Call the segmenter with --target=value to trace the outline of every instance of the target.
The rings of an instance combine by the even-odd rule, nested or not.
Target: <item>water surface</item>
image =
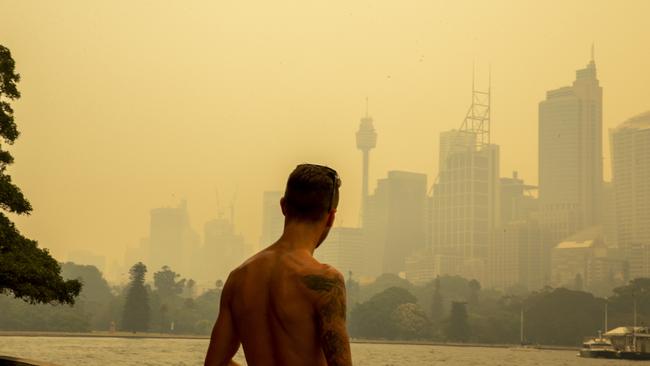
[[[77,337],[42,337],[0,336],[0,354],[47,361],[64,366],[80,365],[95,366],[176,365],[202,365],[208,340],[204,339],[160,339]],[[509,348],[456,347],[421,345],[373,344],[355,344],[352,345],[354,366],[438,365],[459,366],[484,365],[507,366],[565,365],[592,366],[602,365],[617,366],[639,365],[639,362],[610,360],[586,359],[578,358],[575,351],[564,351]],[[236,360],[244,364],[243,355],[238,354]]]

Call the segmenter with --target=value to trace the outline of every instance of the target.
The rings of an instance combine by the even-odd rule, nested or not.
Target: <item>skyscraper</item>
[[[617,236],[618,242],[630,263],[630,277],[650,276],[650,201],[650,112],[647,112],[631,118],[610,131],[610,137],[612,152],[612,167],[615,203],[616,208]]]
[[[260,242],[260,247],[265,247],[273,243],[281,237],[284,225],[284,215],[283,215],[279,204],[283,194],[281,191],[267,191],[263,193],[262,210],[262,228]]]
[[[326,240],[315,250],[315,256],[320,262],[328,264],[336,268],[342,273],[346,275],[350,272],[357,274],[363,272],[364,252],[364,240],[361,228],[339,227],[333,227],[330,231]]]
[[[424,249],[425,242],[426,206],[426,190],[427,178],[425,174],[399,171],[388,171],[388,177],[379,180],[374,194],[368,198],[367,209],[364,216],[364,232],[367,245],[365,251],[366,275],[375,276],[385,273],[398,273],[405,270],[405,258],[417,251]]]
[[[472,91],[472,102],[460,129],[440,133],[439,169],[437,179],[433,186],[430,210],[430,227],[429,232],[432,257],[436,274],[453,274],[482,280],[485,276],[491,233],[500,222],[499,146],[491,143],[490,133],[491,127],[491,90],[478,91],[473,82]]]
[[[580,230],[600,223],[603,179],[602,154],[602,89],[598,81],[592,48],[592,59],[584,69],[577,70],[574,85],[552,90],[547,92],[546,99],[539,104],[539,195],[542,224],[548,229],[552,240],[556,243]]]
[[[149,257],[151,263],[148,263],[149,270],[152,272],[158,271],[161,267],[166,265],[185,276],[191,276],[190,270],[192,257],[198,248],[198,234],[190,227],[186,201],[184,201],[177,207],[170,207],[156,208],[151,210],[151,215],[149,241],[150,253]]]
[[[439,172],[438,179],[433,188],[432,227],[432,248],[434,255],[455,256],[466,260],[487,258],[490,232],[499,223],[499,146],[492,144],[486,145],[477,150],[471,139],[457,139],[458,135],[469,134],[463,131],[452,131],[441,134],[441,149],[449,144],[444,140],[451,139],[469,144],[462,146],[457,145],[454,151],[449,152]]]
[[[373,124],[373,119],[368,114],[368,110],[367,99],[366,101],[366,115],[361,120],[359,129],[356,133],[356,140],[357,148],[362,151],[362,188],[361,195],[362,199],[361,206],[361,213],[360,217],[363,217],[363,213],[366,209],[368,196],[369,164],[369,154],[370,150],[376,147],[377,136]]]
[[[250,249],[245,243],[243,236],[235,232],[234,224],[230,220],[220,217],[206,222],[204,226],[204,244],[200,252],[200,257],[196,259],[195,263],[200,264],[199,270],[201,275],[199,279],[206,280],[210,283],[214,283],[217,279],[225,279],[230,271],[243,262],[250,254]]]

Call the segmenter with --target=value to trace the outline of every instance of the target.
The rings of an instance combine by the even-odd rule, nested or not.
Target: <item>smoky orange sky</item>
[[[63,261],[71,250],[87,250],[121,262],[125,248],[135,246],[148,232],[150,208],[173,205],[186,197],[194,229],[202,233],[203,223],[217,215],[217,190],[221,208],[226,214],[234,201],[236,229],[256,246],[260,236],[262,191],[282,189],[289,171],[300,162],[324,163],[338,169],[343,181],[338,223],[345,226],[358,225],[361,177],[361,158],[353,140],[368,99],[378,136],[377,148],[371,152],[370,187],[390,169],[427,173],[431,185],[437,171],[438,133],[459,127],[470,103],[473,62],[478,87],[487,87],[489,64],[492,76],[492,142],[501,145],[501,174],[505,176],[516,170],[529,184],[537,182],[537,107],[547,90],[571,84],[577,70],[589,62],[591,43],[595,42],[597,71],[604,90],[604,131],[650,108],[650,1],[434,1],[86,1],[0,1],[0,43],[11,49],[21,76],[22,99],[14,104],[21,137],[11,149],[17,162],[8,170],[35,207],[32,216],[15,218],[20,229]],[[604,133],[605,175],[609,179],[609,140]]]

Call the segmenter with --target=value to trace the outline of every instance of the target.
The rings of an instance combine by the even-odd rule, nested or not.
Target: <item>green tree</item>
[[[468,315],[465,302],[454,301],[452,304],[450,315],[446,322],[445,335],[448,340],[456,342],[465,342],[469,339],[470,331],[468,320]]]
[[[468,282],[468,287],[469,291],[468,302],[470,306],[478,306],[479,302],[479,296],[481,288],[480,284],[477,280],[473,279]]]
[[[92,328],[98,330],[108,330],[113,319],[111,312],[110,306],[115,296],[113,294],[110,287],[97,267],[90,265],[81,265],[70,262],[62,263],[62,275],[64,279],[77,279],[84,285],[75,305],[75,308],[81,305],[87,310]]]
[[[135,332],[140,331],[147,331],[149,328],[150,313],[149,300],[149,296],[144,283],[147,269],[143,263],[139,262],[131,267],[130,272],[130,283],[126,295],[125,304],[123,309],[122,326],[124,330]]]
[[[443,299],[442,294],[440,288],[440,278],[437,276],[433,283],[433,292],[431,306],[431,318],[433,322],[439,322],[443,318],[444,308]]]
[[[350,331],[352,336],[364,338],[375,338],[394,339],[399,336],[395,321],[394,312],[401,304],[412,303],[416,303],[417,299],[408,290],[398,287],[391,287],[381,292],[365,302],[360,304],[353,309],[350,315]]]
[[[38,248],[37,243],[21,235],[15,226],[2,211],[10,212],[16,214],[28,214],[32,211],[32,207],[18,187],[12,183],[11,176],[6,172],[7,168],[14,160],[10,152],[4,149],[1,144],[11,145],[18,138],[19,134],[14,118],[14,112],[9,102],[20,98],[20,94],[16,86],[20,79],[20,75],[15,72],[15,63],[8,48],[0,45],[0,293],[5,293],[32,303],[64,303],[73,304],[81,289],[81,282],[74,280],[64,281],[60,274],[61,270],[59,263],[52,257],[46,249]]]
[[[409,340],[414,339],[425,339],[430,337],[431,333],[431,322],[421,307],[414,303],[405,303],[397,306],[391,315],[391,321],[394,322],[397,334],[397,338]]]
[[[154,285],[160,296],[162,301],[164,302],[169,299],[177,297],[181,295],[185,286],[186,279],[178,279],[182,276],[175,272],[168,266],[163,266],[160,271],[154,273]]]
[[[592,294],[580,291],[575,291],[563,288],[546,289],[531,295],[524,301],[525,315],[525,325],[526,339],[534,343],[553,345],[579,345],[585,336],[593,335],[603,326],[603,319],[604,299],[595,298]]]
[[[185,297],[192,298],[194,298],[195,294],[195,290],[196,282],[192,279],[190,278],[185,284]]]

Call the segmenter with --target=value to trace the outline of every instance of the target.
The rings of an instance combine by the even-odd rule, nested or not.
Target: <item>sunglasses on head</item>
[[[305,165],[309,165],[317,167],[326,171],[326,173],[332,181],[332,187],[328,212],[332,210],[333,206],[333,202],[336,189],[341,186],[341,181],[337,171],[329,167],[321,165],[313,164],[303,164]]]

